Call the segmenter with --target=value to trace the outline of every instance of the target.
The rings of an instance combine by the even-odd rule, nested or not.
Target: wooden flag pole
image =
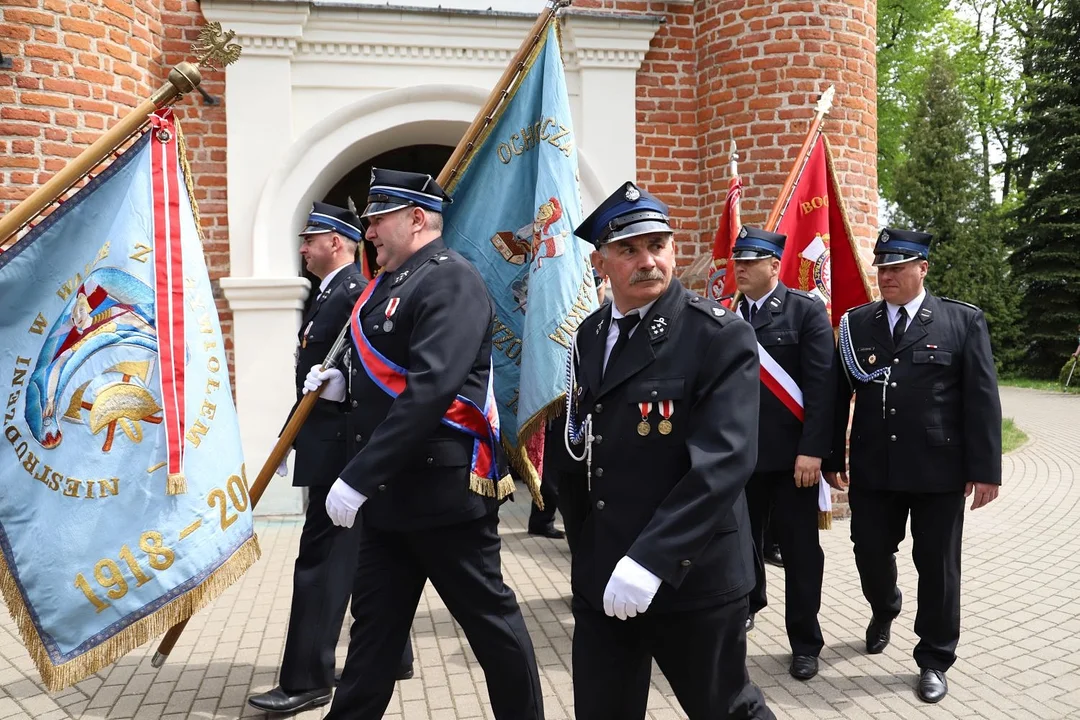
[[[554,0],[539,16],[494,89],[462,138],[436,181],[444,188],[457,175],[460,165],[494,117],[501,103],[508,97],[510,88],[523,68],[525,61],[542,38],[545,30],[559,10],[571,4],[573,0]],[[261,497],[281,462],[286,458],[298,432],[310,413],[318,397],[317,391],[304,395],[270,453],[249,493],[253,510]],[[162,667],[184,630],[188,621],[184,620],[170,629],[162,639],[152,659],[153,667]],[[323,364],[324,369],[334,368],[349,339],[349,324],[345,325]]]
[[[781,221],[790,201],[798,181],[802,174],[809,159],[810,152],[821,130],[821,126],[825,117],[831,108],[835,90],[835,86],[829,86],[819,100],[816,106],[816,113],[797,156],[774,205],[765,225],[765,229],[769,231],[775,231]]]

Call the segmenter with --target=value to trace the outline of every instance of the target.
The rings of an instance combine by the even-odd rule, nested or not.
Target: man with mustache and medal
[[[595,267],[610,279],[613,302],[582,321],[571,350],[561,457],[548,459],[559,474],[560,502],[572,548],[574,710],[578,720],[637,720],[645,717],[652,662],[656,661],[689,719],[774,718],[759,689],[750,682],[746,666],[747,595],[755,584],[753,553],[744,489],[757,458],[758,360],[752,328],[718,304],[689,292],[672,275],[674,263],[673,234],[666,205],[628,181],[596,209],[574,233],[597,247],[592,256]]]

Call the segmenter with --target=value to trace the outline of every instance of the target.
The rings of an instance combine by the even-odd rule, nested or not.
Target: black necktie
[[[615,343],[608,357],[607,363],[605,367],[610,367],[629,341],[631,332],[641,320],[640,314],[635,312],[616,320],[619,330],[619,334]]]
[[[901,306],[898,311],[898,316],[893,329],[893,337],[894,349],[899,347],[907,325],[907,315],[906,308]]]
[[[744,300],[741,305],[742,315],[747,321],[752,323],[756,313],[756,304],[748,300]]]

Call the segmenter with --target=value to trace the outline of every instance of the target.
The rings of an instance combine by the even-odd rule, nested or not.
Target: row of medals
[[[651,426],[647,419],[652,410],[652,404],[648,403],[647,413],[643,403],[639,408],[643,411],[641,420],[637,426],[637,431],[640,436],[644,437],[650,434],[651,430]],[[665,417],[658,423],[657,428],[661,435],[667,435],[672,432],[673,426],[669,419]]]

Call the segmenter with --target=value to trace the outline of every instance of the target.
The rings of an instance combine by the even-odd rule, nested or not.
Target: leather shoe
[[[750,614],[747,618],[745,624],[745,631],[749,631],[753,629],[755,625],[755,618],[754,614]]]
[[[794,655],[789,670],[790,675],[796,679],[805,681],[814,677],[818,671],[818,661],[817,657],[808,655]]]
[[[286,692],[279,686],[268,692],[250,696],[247,703],[257,709],[269,713],[289,714],[328,704],[331,699],[331,691],[327,689],[318,689],[299,692],[294,694]]]
[[[536,528],[530,527],[528,531],[528,535],[539,536],[556,540],[565,538],[565,532],[556,528],[552,523],[548,525]]]
[[[890,642],[891,636],[891,626],[892,620],[879,620],[873,616],[866,630],[866,651],[870,654],[879,654],[883,652]]]
[[[764,561],[777,567],[783,568],[784,564],[780,550],[778,546],[774,545],[764,550]]]
[[[414,677],[414,672],[412,664],[405,666],[400,666],[397,674],[394,680],[406,680]],[[340,670],[335,672],[334,680],[336,686],[340,685],[342,674]]]
[[[937,703],[945,697],[948,691],[948,687],[944,672],[931,669],[921,669],[921,675],[917,687],[917,693],[919,698],[926,703]]]

